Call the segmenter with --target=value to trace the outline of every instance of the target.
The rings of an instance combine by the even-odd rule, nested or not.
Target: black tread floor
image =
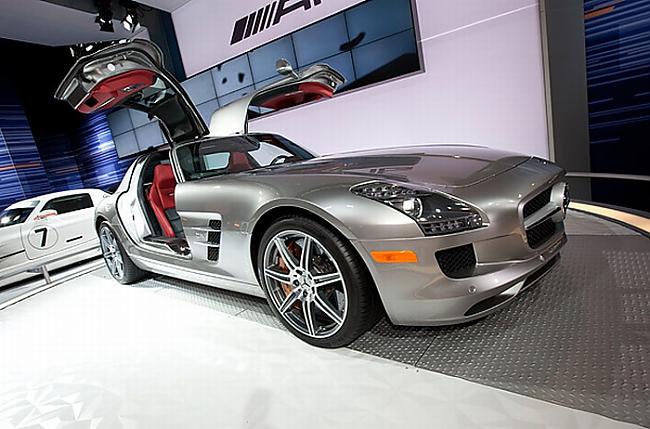
[[[352,345],[353,349],[533,397],[566,406],[650,427],[650,240],[639,236],[571,236],[562,254],[561,262],[538,284],[518,297],[509,307],[486,318],[468,325],[438,328],[404,328],[392,326],[385,319]]]

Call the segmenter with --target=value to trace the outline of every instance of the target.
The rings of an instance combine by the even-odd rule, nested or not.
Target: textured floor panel
[[[555,403],[650,427],[650,241],[638,234],[620,233],[618,225],[573,212],[570,234],[577,228],[589,233],[572,235],[562,254],[561,262],[537,285],[524,293],[505,309],[482,320],[461,326],[430,328],[395,327],[384,319],[354,343],[351,348],[373,355],[462,378]],[[153,288],[155,292],[277,328],[283,329],[264,300],[169,278],[159,277],[139,283],[136,287]]]
[[[262,301],[262,305],[260,305],[258,309],[253,306],[243,311],[237,315],[238,317],[268,326],[279,329],[285,329],[281,322],[277,319],[268,305],[265,301]]]
[[[604,257],[614,276],[615,282],[618,287],[633,290],[638,289],[640,285],[647,284],[648,280],[647,273],[650,272],[650,258],[647,252],[642,252],[626,249],[604,249],[603,252]]]
[[[280,329],[284,329],[283,325],[274,315],[266,300],[259,298],[202,285],[190,283],[181,280],[160,276],[140,282],[136,287],[160,287],[158,293],[196,304],[239,317],[268,326]]]
[[[180,280],[162,276],[141,282],[139,285],[146,284],[153,284],[160,285],[161,289],[157,293],[210,308],[228,314],[237,315],[250,308],[256,309],[263,305],[269,306],[261,299],[233,292],[223,290],[212,287],[195,284]]]
[[[631,229],[613,222],[582,212],[570,209],[567,213],[567,217],[565,223],[567,234],[572,235],[641,235]]]
[[[459,377],[575,408],[650,427],[650,316],[650,241],[640,236],[573,236],[562,253],[562,260],[541,283],[524,293],[507,308],[485,319],[463,326],[436,328],[397,328],[383,321],[352,345],[354,349],[409,363],[420,353],[415,365],[422,368]],[[622,288],[617,279],[623,272],[628,277]],[[422,351],[424,342],[429,345]]]
[[[416,365],[428,348],[433,340],[433,330],[413,327],[401,327],[391,325],[389,321],[383,319],[372,329],[351,345],[352,349],[384,358],[412,365]]]

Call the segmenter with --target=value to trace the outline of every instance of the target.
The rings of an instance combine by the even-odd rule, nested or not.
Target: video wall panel
[[[340,92],[367,86],[415,72],[422,69],[417,45],[414,16],[410,0],[368,0],[358,5],[280,38],[198,74],[183,82],[183,86],[207,123],[217,109],[281,78],[275,70],[275,63],[280,58],[286,58],[296,69],[301,70],[317,63],[327,63],[341,72],[346,77],[346,83],[341,87]],[[131,111],[126,115],[122,109],[110,114],[109,118],[119,156],[124,157],[165,143],[162,134],[153,132],[150,121],[144,113]]]

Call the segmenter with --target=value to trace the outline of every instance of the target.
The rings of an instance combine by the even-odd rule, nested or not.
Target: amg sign
[[[232,0],[226,1],[204,0],[190,0],[172,13],[173,21],[186,74],[190,76],[222,63],[296,31],[361,3],[366,0]],[[217,4],[227,4],[227,7],[218,7]]]
[[[241,41],[280,23],[281,19],[288,14],[300,10],[308,10],[315,6],[320,6],[323,0],[276,0],[271,3],[263,7],[240,19],[235,22],[230,44],[233,45]]]

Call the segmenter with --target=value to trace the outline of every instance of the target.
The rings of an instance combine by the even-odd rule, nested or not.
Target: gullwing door
[[[269,85],[217,110],[212,116],[210,124],[210,136],[227,136],[248,133],[248,119],[256,114],[288,108],[320,99],[332,97],[336,90],[345,82],[345,78],[337,71],[326,64],[317,64],[301,72],[295,72],[286,60],[280,59],[275,66],[279,74],[287,76],[283,79]]]
[[[87,114],[112,108],[120,105],[142,111],[160,120],[163,130],[171,143],[183,142],[204,136],[208,133],[208,128],[180,84],[163,67],[162,53],[156,45],[146,40],[137,39],[125,42],[119,42],[79,59],[68,73],[55,93],[55,98],[66,101],[77,111]]]

